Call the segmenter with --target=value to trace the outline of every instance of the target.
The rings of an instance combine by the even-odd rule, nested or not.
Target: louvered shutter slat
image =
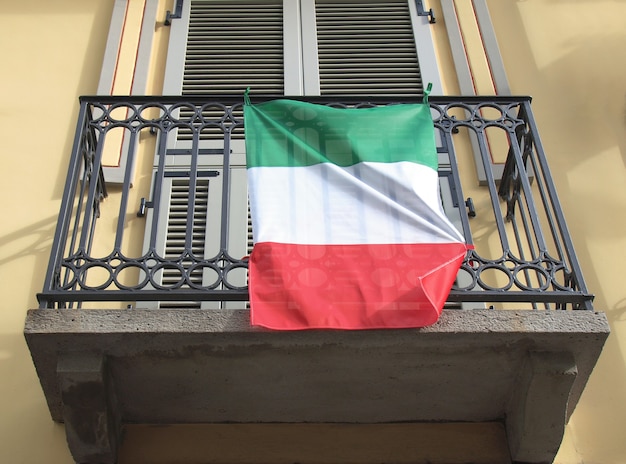
[[[208,200],[209,181],[205,179],[196,180],[195,203],[193,213],[193,224],[187,224],[187,213],[189,206],[189,190],[190,186],[189,179],[174,179],[171,186],[169,211],[167,218],[167,230],[164,251],[165,258],[176,262],[185,253],[185,245],[187,228],[191,227],[192,232],[191,251],[197,258],[202,258],[205,253],[205,246]],[[174,269],[166,268],[162,274],[161,282],[163,286],[169,286],[176,285],[181,279],[180,271]],[[185,301],[180,302],[172,301],[164,301],[159,304],[162,309],[189,308],[200,308],[201,303]],[[189,273],[189,280],[195,284],[202,285],[203,277],[202,268]],[[184,267],[189,266],[191,261],[183,258],[182,263]],[[189,285],[183,285],[184,289]]]
[[[241,94],[249,85],[253,90],[279,94],[284,92],[283,63],[282,0],[261,3],[237,0],[221,1],[209,1],[193,0],[191,7],[182,94],[191,94],[218,92]]]
[[[265,0],[261,2],[254,2],[243,0],[192,0],[185,53],[182,90],[182,95],[218,93],[229,94],[242,94],[248,86],[255,92],[282,94],[284,90],[283,27],[282,0]],[[200,134],[200,140],[214,139],[219,140],[223,139],[223,133],[216,127],[209,127]],[[177,137],[181,141],[192,140],[191,130],[180,128]],[[240,128],[231,133],[232,139],[242,139],[244,134]],[[204,117],[221,117],[221,114],[206,112]],[[188,111],[181,110],[181,118],[189,117]]]
[[[344,1],[316,0],[316,10],[320,89],[322,94],[351,94],[405,96],[419,96],[423,91],[409,9],[406,0],[391,0],[385,3],[364,1],[358,2]]]

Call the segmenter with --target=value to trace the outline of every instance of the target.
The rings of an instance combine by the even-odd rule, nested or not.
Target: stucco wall
[[[67,448],[63,426],[52,422],[22,334],[26,308],[36,307],[35,294],[41,289],[59,207],[78,109],[77,97],[82,94],[92,94],[96,91],[112,7],[114,0],[53,0],[47,1],[24,0],[17,2],[3,2],[0,12],[0,42],[2,49],[0,100],[1,177],[0,188],[2,219],[0,229],[0,353],[0,462],[67,464],[73,462]]]
[[[626,3],[610,1],[565,1],[543,0],[513,1],[489,0],[489,5],[513,93],[532,95],[534,111],[588,286],[596,294],[595,307],[607,313],[613,331],[570,423],[557,463],[623,463],[626,459],[626,444],[622,438],[626,423],[626,355],[624,315],[626,292],[622,277],[626,248],[626,168],[626,61],[622,58],[626,45]]]

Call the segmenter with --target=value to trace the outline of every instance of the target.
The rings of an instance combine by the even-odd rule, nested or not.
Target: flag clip
[[[423,97],[423,104],[428,104],[428,98],[432,90],[432,88],[433,84],[429,82],[425,90],[424,88]]]

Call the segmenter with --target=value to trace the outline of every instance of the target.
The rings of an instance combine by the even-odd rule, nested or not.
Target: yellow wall
[[[626,463],[626,442],[623,437],[626,426],[626,317],[626,287],[623,282],[623,264],[626,259],[626,61],[622,58],[626,45],[626,3],[611,1],[566,1],[540,0],[514,1],[488,0],[489,7],[513,93],[532,95],[534,111],[568,222],[588,285],[596,295],[595,308],[607,313],[613,331],[570,423],[557,463]]]
[[[26,309],[36,307],[35,293],[41,290],[64,182],[78,109],[77,97],[82,94],[94,94],[96,90],[114,0],[21,0],[14,2],[2,2],[0,9],[0,41],[2,52],[0,79],[0,134],[1,146],[0,191],[2,218],[0,225],[0,354],[0,462],[32,464],[39,463],[68,464],[73,462],[67,448],[63,426],[52,422],[27,348],[22,334]]]
[[[613,332],[570,424],[556,462],[560,464],[626,463],[626,445],[622,437],[626,424],[626,317],[626,287],[621,281],[622,262],[626,262],[626,166],[626,62],[621,56],[626,47],[626,3],[615,1],[487,0],[513,94],[532,94],[535,114],[588,285],[596,295],[596,309],[607,312]],[[63,427],[52,422],[22,335],[25,310],[36,306],[35,293],[41,289],[73,136],[79,94],[95,94],[114,0],[22,0],[4,3],[0,9],[0,41],[3,51],[0,97],[0,132],[2,143],[1,191],[4,216],[0,229],[0,287],[3,297],[0,318],[0,461],[7,462],[64,464],[73,462],[65,444]],[[438,2],[432,1],[439,20],[433,28],[442,65],[444,86],[450,94],[458,91],[445,41],[445,28]],[[159,93],[163,53],[148,87],[148,93]],[[484,64],[479,56],[473,58],[478,75],[484,75]],[[484,95],[492,92],[483,81],[478,88]],[[162,48],[163,38],[157,32],[155,49]],[[461,12],[470,0],[456,0]],[[464,16],[470,41],[471,20]],[[169,1],[161,1],[161,9],[172,8]]]

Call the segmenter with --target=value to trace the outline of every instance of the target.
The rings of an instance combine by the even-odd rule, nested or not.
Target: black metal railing
[[[174,97],[82,97],[73,150],[43,291],[38,296],[41,307],[80,307],[84,302],[105,301],[151,307],[174,305],[212,307],[247,301],[246,270],[250,242],[246,209],[242,98],[230,96]],[[469,252],[448,299],[451,307],[473,302],[488,305],[511,302],[515,308],[554,309],[591,309],[592,298],[585,286],[533,118],[529,97],[431,97],[430,104],[438,140],[442,197],[446,212],[475,249]],[[321,104],[359,107],[412,102],[408,100],[359,97],[294,97]],[[119,183],[109,185],[109,199],[102,165],[111,152],[122,159]],[[501,180],[496,177],[493,159],[501,154],[505,161]],[[485,185],[477,187],[475,169],[484,170]],[[256,96],[253,103],[277,97]],[[473,191],[473,198],[466,198],[464,191]]]

